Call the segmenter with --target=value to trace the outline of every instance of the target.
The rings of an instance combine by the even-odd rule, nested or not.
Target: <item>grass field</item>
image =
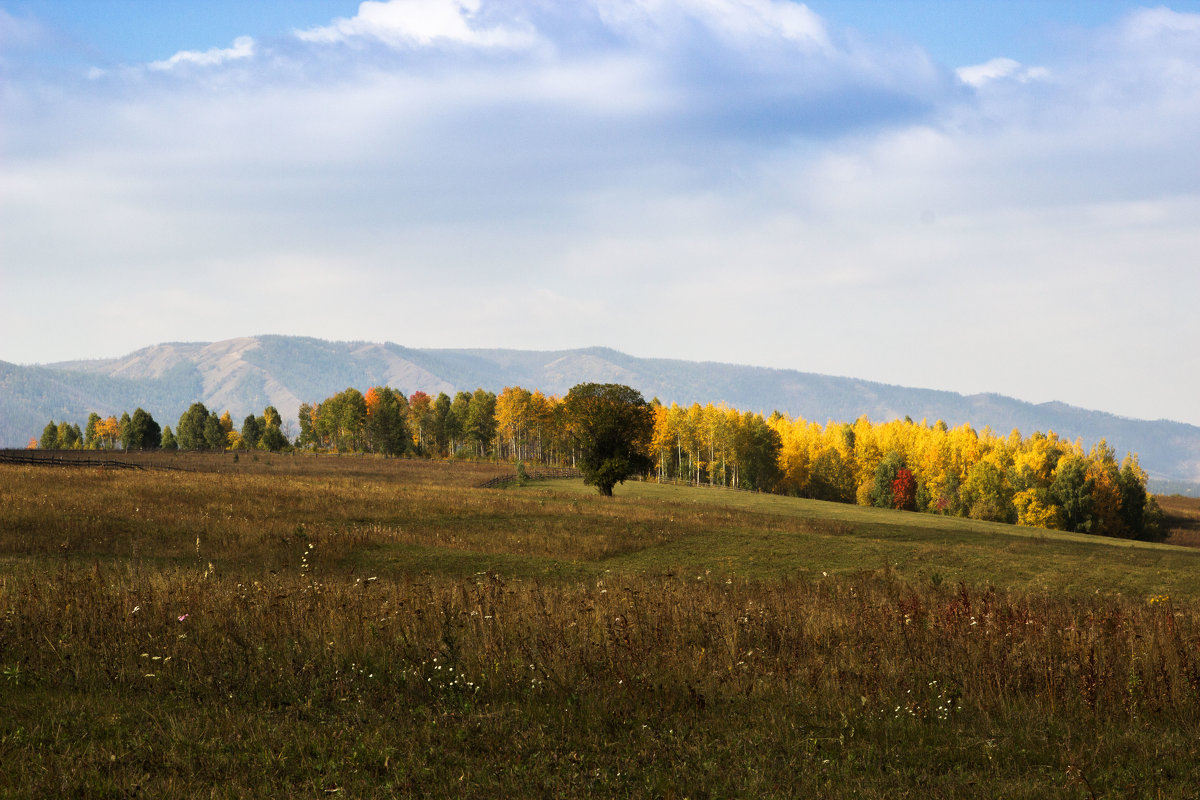
[[[176,457],[189,472],[0,466],[0,796],[616,797],[1195,797],[1200,777],[1200,551],[745,493],[628,483],[607,500],[573,480],[495,490],[471,488],[505,467],[366,459]]]

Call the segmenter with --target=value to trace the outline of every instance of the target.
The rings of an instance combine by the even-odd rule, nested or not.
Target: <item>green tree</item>
[[[876,468],[874,479],[869,495],[871,505],[880,508],[893,508],[895,501],[895,483],[901,470],[907,469],[903,455],[897,451],[891,450],[885,455]]]
[[[969,470],[960,491],[962,504],[969,517],[976,519],[1005,522],[1016,522],[1016,509],[1013,503],[1013,493],[1004,471],[990,460],[985,459],[974,464]]]
[[[647,472],[654,465],[650,455],[652,445],[654,418],[652,409],[639,392],[625,385],[585,383],[572,387],[564,401],[568,427],[580,454],[577,464],[584,475],[585,483],[596,486],[602,495],[611,497],[613,486],[636,474]]]
[[[1069,455],[1061,458],[1056,468],[1050,490],[1051,496],[1062,512],[1062,519],[1066,530],[1076,532],[1090,532],[1092,507],[1092,481],[1088,473],[1088,460],[1081,455]]]
[[[782,474],[779,465],[779,456],[782,446],[780,434],[768,425],[761,415],[748,413],[743,416],[741,429],[736,445],[736,458],[739,465],[739,484],[746,488],[761,491],[771,491],[778,482]]]
[[[1152,541],[1160,538],[1162,532],[1153,523],[1153,514],[1149,515],[1151,524],[1147,525],[1148,519],[1147,509],[1152,500],[1148,495],[1145,487],[1147,476],[1141,468],[1136,456],[1127,455],[1121,467],[1118,478],[1120,497],[1120,512],[1127,534],[1133,538]]]
[[[226,430],[221,421],[221,417],[217,415],[215,411],[210,411],[203,428],[203,448],[218,451],[224,450],[228,442]]]
[[[449,455],[452,438],[452,399],[444,392],[440,392],[433,403],[430,435],[438,452],[443,455]]]
[[[160,427],[150,414],[139,407],[135,411],[131,418],[128,428],[128,448],[133,449],[156,449],[161,446],[162,434]]]
[[[60,424],[59,433],[59,446],[63,449],[80,449],[82,446],[82,434],[78,425],[74,424],[67,425],[65,422]]]
[[[855,496],[854,475],[853,469],[846,462],[841,452],[836,448],[827,448],[822,450],[814,460],[811,469],[809,484],[810,496],[815,499],[852,504]],[[848,432],[853,439],[853,429]]]
[[[297,444],[301,447],[316,447],[320,441],[316,431],[315,422],[316,409],[312,404],[302,403],[298,410],[298,419],[300,432]]]
[[[489,453],[497,428],[495,415],[496,401],[496,394],[477,388],[468,401],[466,424],[463,429],[467,439],[475,445],[477,455],[485,456]]]
[[[178,450],[178,443],[174,434],[169,426],[165,426],[162,431],[161,446],[163,450],[173,451]]]
[[[131,446],[131,418],[128,412],[123,412],[118,422],[118,438],[122,449],[128,451]]]
[[[410,441],[404,415],[406,400],[402,402],[403,395],[385,386],[373,389],[367,394],[371,400],[365,427],[365,438],[371,450],[386,456],[398,456],[403,455]]]
[[[58,434],[58,427],[55,422],[51,419],[44,428],[39,443],[39,448],[45,450],[52,450],[57,448]]]
[[[464,391],[458,391],[455,396],[450,406],[446,421],[446,427],[449,443],[449,450],[451,455],[455,454],[464,441],[468,423],[469,410],[472,394]]]
[[[206,448],[205,429],[210,415],[208,410],[202,402],[196,402],[191,405],[179,419],[176,429],[176,439],[179,449],[186,450],[200,450]]]
[[[265,426],[263,418],[258,418],[251,414],[245,417],[240,433],[244,446],[249,449],[255,449],[260,441]]]
[[[288,448],[289,442],[279,426],[274,425],[265,428],[259,441],[257,446],[262,449],[272,452],[279,452]]]
[[[99,449],[100,443],[97,431],[97,426],[101,421],[100,415],[94,411],[89,414],[84,433],[84,439],[83,446],[87,449]]]

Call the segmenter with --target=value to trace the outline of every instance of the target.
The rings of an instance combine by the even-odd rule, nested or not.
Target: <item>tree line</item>
[[[1120,461],[1103,439],[1089,450],[1052,432],[1001,436],[989,430],[907,419],[875,424],[864,416],[853,422],[821,424],[775,412],[768,417],[720,405],[646,403],[636,391],[610,384],[582,384],[563,398],[510,386],[498,394],[482,389],[432,396],[420,391],[408,395],[384,385],[361,391],[352,387],[316,403],[302,403],[298,409],[299,433],[292,441],[284,432],[278,411],[269,405],[261,416],[248,416],[236,431],[228,411],[219,416],[196,402],[181,416],[175,431],[159,428],[144,410],[105,420],[93,413],[84,432],[64,423],[46,425],[40,447],[60,447],[301,450],[440,458],[477,458],[583,467],[586,473],[613,475],[630,469],[649,478],[757,490],[815,499],[1013,523],[1043,528],[1152,540],[1163,536],[1161,511],[1146,490],[1147,476],[1133,454]],[[586,422],[625,404],[642,407],[647,421],[645,440],[620,452],[621,469],[593,464],[597,447],[617,448],[611,432],[596,433]],[[641,424],[641,411],[619,423],[627,438]]]
[[[91,413],[83,430],[76,424],[50,421],[45,427],[40,438],[31,439],[27,447],[49,450],[83,449],[88,450],[244,450],[259,449],[277,452],[290,448],[292,444],[284,432],[281,414],[272,406],[267,406],[261,416],[247,415],[239,431],[235,427],[229,411],[220,415],[196,401],[182,414],[173,432],[170,426],[161,427],[148,412],[139,407],[131,414],[125,411],[118,419],[115,415],[103,418],[95,412]]]

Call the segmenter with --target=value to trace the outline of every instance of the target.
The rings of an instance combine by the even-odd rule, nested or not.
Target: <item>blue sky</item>
[[[265,332],[395,342],[412,346],[558,348],[605,344],[637,355],[759,364],[970,393],[990,390],[1037,402],[1056,400],[1136,417],[1200,422],[1200,270],[1200,1],[1146,7],[1124,2],[776,0],[393,0],[389,2],[163,2],[0,0],[0,360],[23,363],[115,356],[161,341],[210,341]]]

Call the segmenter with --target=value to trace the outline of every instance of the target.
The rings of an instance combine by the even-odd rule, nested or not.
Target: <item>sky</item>
[[[960,392],[995,392],[1034,402],[1057,401],[1142,419],[1200,420],[1200,0],[1148,6],[1116,1],[846,0],[403,0],[355,3],[338,0],[0,0],[0,360],[23,364],[118,356],[165,341],[212,341],[268,333],[397,343],[413,347],[559,349],[604,345],[638,356],[753,364]]]

